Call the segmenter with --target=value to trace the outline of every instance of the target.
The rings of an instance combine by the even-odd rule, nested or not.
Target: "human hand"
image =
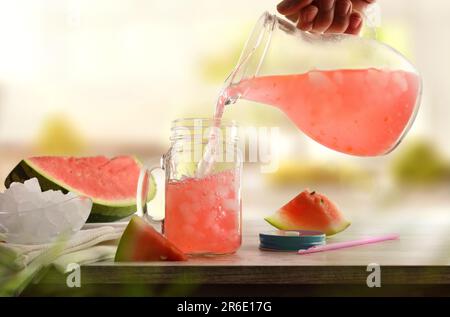
[[[368,5],[376,2],[376,0],[284,0],[277,5],[279,13],[285,15],[288,19],[297,24],[297,28],[303,30],[318,33],[338,33],[359,34],[363,24],[363,19],[361,13]]]

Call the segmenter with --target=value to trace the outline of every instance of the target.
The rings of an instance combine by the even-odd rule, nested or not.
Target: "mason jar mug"
[[[216,122],[212,119],[180,119],[173,121],[171,131],[171,146],[167,153],[162,157],[160,166],[165,172],[165,215],[162,224],[162,231],[166,238],[172,242],[184,252],[191,255],[210,255],[227,254],[235,252],[241,246],[241,183],[242,159],[237,140],[237,125],[233,122]],[[155,168],[143,167],[139,179],[137,199],[138,209],[149,218],[145,201],[150,175]],[[204,157],[205,149],[211,146],[211,129],[216,129],[214,144],[215,149],[213,158]],[[212,169],[205,175],[198,173],[199,164],[206,159],[212,160]]]

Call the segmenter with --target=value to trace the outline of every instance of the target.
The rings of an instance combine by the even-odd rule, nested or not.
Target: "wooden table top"
[[[272,252],[259,250],[258,233],[271,228],[262,221],[255,219],[244,221],[243,245],[237,253],[225,256],[207,257],[195,257],[186,262],[115,263],[111,262],[103,262],[82,266],[83,283],[110,284],[127,284],[196,283],[221,284],[365,284],[368,275],[367,266],[372,263],[381,264],[383,284],[394,284],[450,285],[450,241],[447,234],[440,238],[430,237],[429,231],[438,231],[439,223],[433,228],[427,225],[428,230],[406,230],[400,232],[401,238],[395,241],[386,241],[381,243],[306,255],[300,255],[290,252]],[[351,226],[348,230],[328,239],[328,243],[360,238],[372,234],[380,234],[380,230],[375,229],[370,232],[365,229],[361,232],[362,226]],[[46,279],[48,283],[59,278],[56,274],[49,274]]]

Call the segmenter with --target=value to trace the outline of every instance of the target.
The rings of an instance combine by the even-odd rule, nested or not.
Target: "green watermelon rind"
[[[51,176],[35,165],[29,160],[25,159],[20,162],[10,173],[5,180],[5,187],[8,188],[14,182],[23,182],[36,176],[43,191],[50,190],[60,190],[65,193],[70,191],[83,196],[90,196],[63,183],[55,179]],[[88,218],[87,222],[110,222],[119,220],[135,213],[137,208],[135,199],[126,200],[110,201],[93,198],[91,197],[93,204],[91,212]],[[149,192],[147,197],[147,201],[152,200],[156,194],[156,184],[154,178],[151,177]],[[135,157],[134,159],[139,166],[143,166]]]
[[[114,260],[116,262],[126,262],[131,258],[133,250],[134,250],[132,246],[136,245],[136,237],[138,232],[142,229],[142,225],[136,217],[132,217],[129,223],[125,229],[120,239],[116,252]]]
[[[287,219],[283,219],[279,217],[278,212],[272,215],[273,216],[265,217],[264,220],[266,221],[271,225],[280,230],[302,230],[303,228],[294,228],[290,225],[288,220]],[[331,236],[340,232],[344,230],[350,226],[351,224],[352,223],[346,220],[342,220],[337,226],[333,226],[326,228],[317,228],[316,230],[324,232],[327,236]],[[311,228],[305,228],[307,230],[311,230]]]

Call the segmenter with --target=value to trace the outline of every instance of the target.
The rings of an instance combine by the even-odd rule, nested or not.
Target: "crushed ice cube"
[[[38,180],[37,178],[33,178],[24,182],[24,185],[26,189],[30,192],[40,192],[42,191]]]
[[[51,202],[53,201],[56,195],[54,190],[48,190],[44,192],[42,192],[41,196],[42,200],[46,202],[46,203]]]
[[[308,72],[308,77],[311,84],[311,85],[317,89],[329,89],[333,87],[334,86],[332,81],[323,73],[319,71],[313,71],[309,73]]]
[[[392,78],[392,80],[395,85],[394,87],[398,90],[396,92],[399,94],[406,92],[408,89],[408,82],[405,77],[405,76],[399,73],[395,73]]]
[[[230,186],[223,185],[219,185],[217,188],[217,192],[219,196],[219,197],[223,198],[227,197],[230,193]]]
[[[342,73],[343,72],[335,72],[333,75],[333,80],[336,84],[340,85],[344,84],[344,77]]]
[[[28,193],[29,193],[26,187],[21,183],[15,183],[15,182],[11,184],[10,188],[5,191],[5,194],[9,196],[15,200],[18,203],[22,202],[27,200]]]
[[[52,191],[49,196],[49,201],[51,201],[55,203],[59,203],[64,201],[70,198],[68,197],[60,191]],[[44,193],[45,195],[45,192]]]
[[[235,199],[226,199],[223,201],[223,205],[225,209],[229,212],[234,212],[239,210],[239,202]]]

